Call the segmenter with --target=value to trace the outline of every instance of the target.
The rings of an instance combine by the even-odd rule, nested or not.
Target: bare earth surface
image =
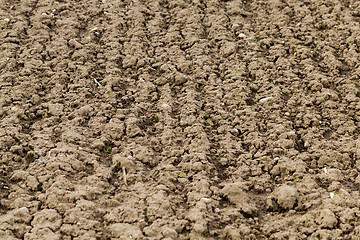
[[[0,239],[50,240],[171,239],[360,239],[360,137],[360,90],[359,86],[360,2],[355,0],[256,0],[251,1],[127,0],[78,1],[64,0],[0,0]]]

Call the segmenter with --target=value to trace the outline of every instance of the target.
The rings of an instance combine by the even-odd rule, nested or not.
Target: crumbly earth
[[[208,0],[132,0],[74,0],[0,0],[0,13],[0,239],[53,240],[195,239],[360,239],[360,137],[360,84],[359,48],[360,44],[360,0]]]

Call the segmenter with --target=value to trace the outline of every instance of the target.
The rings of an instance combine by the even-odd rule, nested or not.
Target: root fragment
[[[122,167],[123,173],[124,182],[126,186],[128,186],[127,182],[126,173],[125,167]]]

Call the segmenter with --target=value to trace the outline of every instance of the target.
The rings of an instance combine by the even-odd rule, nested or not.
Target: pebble
[[[239,134],[239,130],[235,128],[234,127],[231,131],[231,133],[235,134],[235,135]]]
[[[235,29],[239,28],[239,24],[236,24],[236,23],[232,25],[232,28]]]
[[[22,207],[18,209],[15,214],[17,215],[24,216],[25,216],[29,214],[29,209],[26,207]]]
[[[245,34],[241,33],[237,36],[239,37],[244,38],[247,36]]]
[[[69,45],[72,47],[77,48],[81,48],[82,46],[82,44],[81,44],[77,41],[74,39],[70,39],[69,41]]]

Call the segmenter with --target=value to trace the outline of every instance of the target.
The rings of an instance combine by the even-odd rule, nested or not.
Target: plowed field
[[[90,240],[165,239],[169,240],[234,239],[360,239],[360,137],[360,62],[360,0],[235,0],[231,1],[145,0],[76,0],[0,0],[0,239],[51,240]]]

